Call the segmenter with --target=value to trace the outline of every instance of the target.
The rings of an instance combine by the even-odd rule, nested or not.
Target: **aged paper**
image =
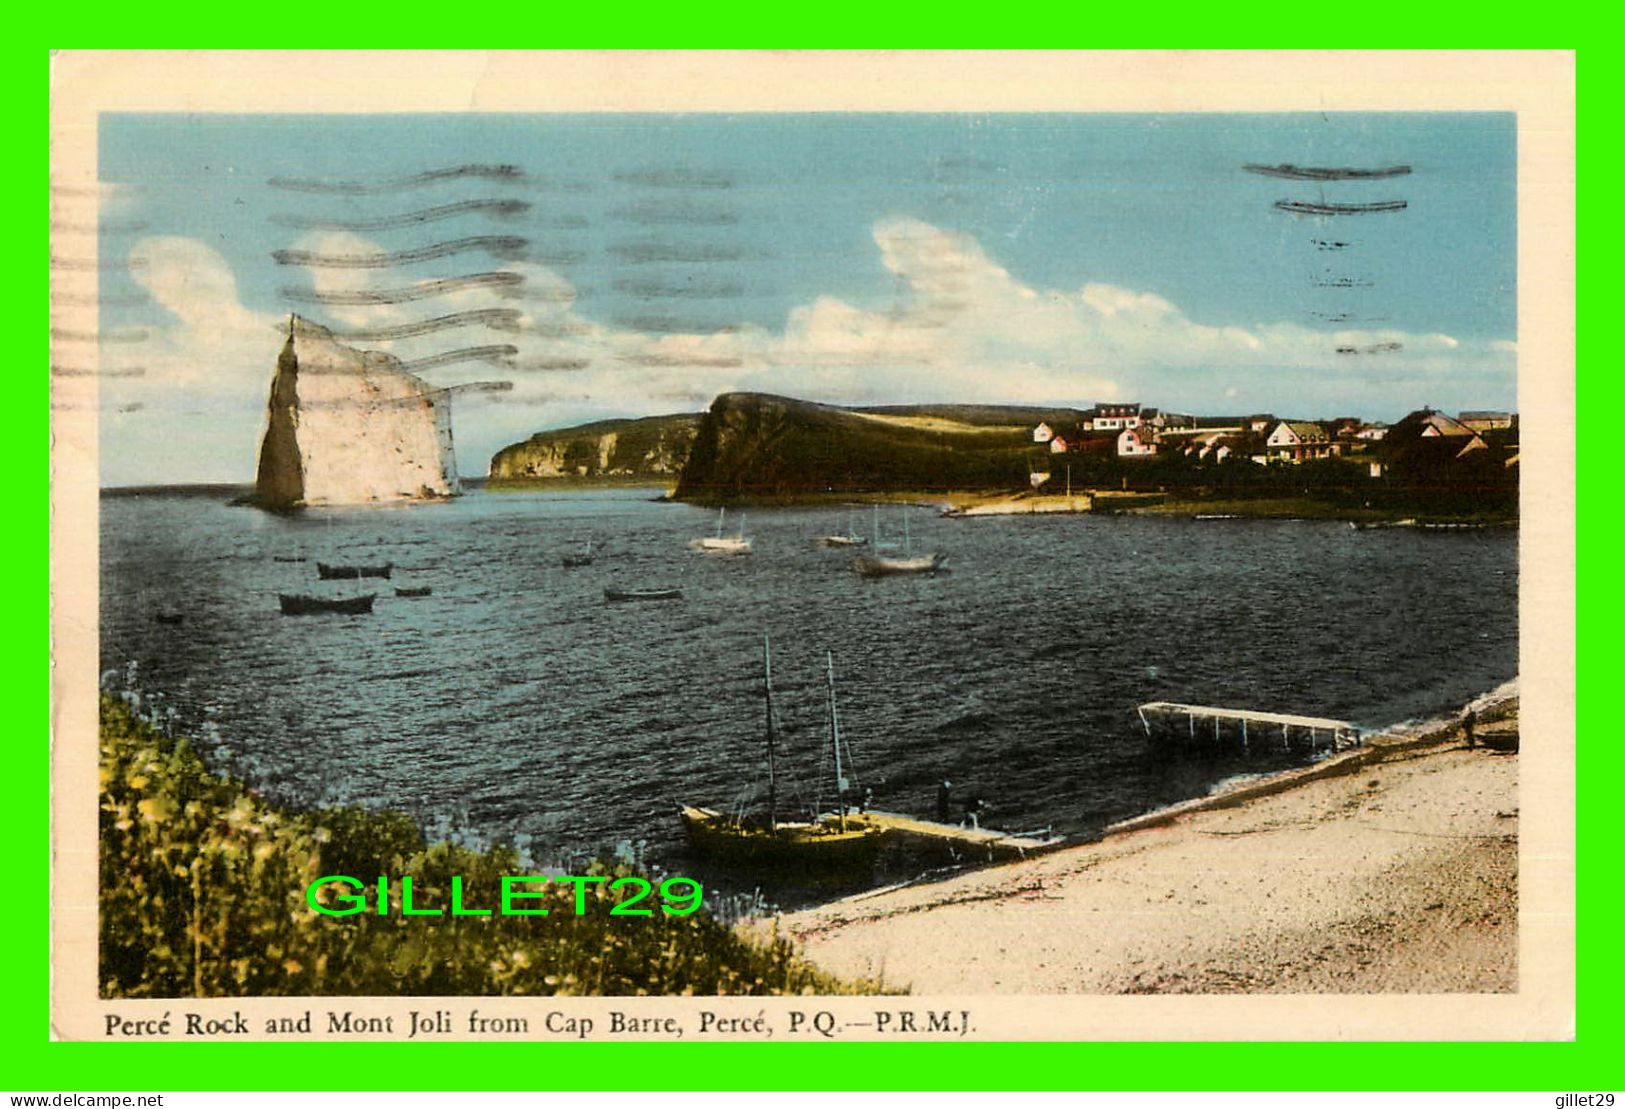
[[[1573,55],[1562,53],[77,53],[57,55],[52,74],[53,1030],[62,1039],[992,1039],[1564,1039],[1574,1035]],[[1196,961],[1238,917],[1202,915],[1200,874],[1158,875],[1188,919],[1149,904],[1151,884],[1115,901],[1078,874],[1135,875],[1135,851],[1181,833],[1202,847],[1167,854],[1260,884],[1271,863],[1247,846],[1285,821],[1310,834],[1340,806],[1386,834],[1433,803],[1397,761],[1385,805],[1359,800],[1363,769],[1268,809],[1226,809],[1104,839],[1018,864],[974,870],[882,900],[797,905],[777,924],[832,975],[881,978],[899,996],[630,997],[128,995],[107,985],[98,931],[98,826],[141,816],[98,810],[98,690],[167,696],[231,722],[253,689],[154,688],[108,655],[138,627],[176,637],[169,682],[206,683],[221,653],[260,658],[225,638],[234,571],[188,580],[141,545],[160,532],[185,559],[226,539],[166,487],[221,505],[254,486],[312,505],[297,519],[233,507],[279,538],[221,553],[292,582],[334,549],[322,503],[439,497],[531,432],[601,419],[700,411],[734,389],[855,406],[962,403],[1084,408],[1099,400],[1216,414],[1225,406],[1317,418],[1432,405],[1516,412],[1516,667],[1468,694],[1517,678],[1519,751],[1463,783],[1510,786],[1514,802],[1473,825],[1407,824],[1414,835],[1516,841],[1514,920],[1487,923],[1516,959],[1439,974],[1463,949],[1435,939],[1351,989],[1290,962],[1303,954],[1381,968],[1402,900],[1372,908],[1373,927],[1259,955],[1258,976],[1119,976],[1107,990],[1069,952],[1134,952],[1126,936],[1160,934]],[[437,748],[363,753],[289,770],[272,745],[226,726],[204,748],[214,764],[279,801],[365,804],[395,759],[418,767],[401,797],[481,830],[570,839],[560,766],[590,782],[615,760],[613,732],[593,732],[596,755],[554,751],[546,774],[507,745],[484,780],[463,774],[464,732]],[[1228,209],[1192,210],[1189,181],[1159,180],[1154,141],[1132,178],[1088,180],[1090,142],[1128,157],[1146,123],[1190,135],[1190,162],[1230,189],[1261,182],[1259,268],[1289,260],[1304,299],[1273,311],[1239,301],[1226,317],[1200,299],[1227,277],[1202,251]],[[312,400],[278,432],[278,351],[302,359],[308,391],[361,369],[353,348],[389,348],[436,389],[434,404],[377,376],[369,404],[395,407],[386,432],[356,430],[341,399]],[[1394,150],[1412,163],[1286,162],[1280,146],[1237,160],[1223,128],[1311,127],[1317,115],[1341,137],[1323,151]],[[793,644],[822,618],[760,613],[808,707],[822,704],[825,642]],[[1482,123],[1507,160],[1438,184],[1407,128],[1464,129],[1451,166],[1470,165]],[[438,565],[396,566],[377,603],[462,596],[432,571],[479,563],[479,537]],[[283,705],[289,745],[338,731],[336,705]],[[755,648],[719,680],[717,696],[759,716]],[[627,555],[641,569],[605,583],[636,594],[698,575]],[[405,693],[399,719],[421,710],[399,670],[353,690],[356,704]],[[579,676],[582,715],[615,701],[621,668]],[[264,586],[265,686],[284,680],[271,641],[291,627]],[[564,618],[562,597],[528,584],[499,605],[534,605],[537,623]],[[470,684],[495,717],[538,676]],[[1423,235],[1380,256],[1376,228],[1401,208]],[[1467,571],[1434,546],[1408,570],[1438,584]],[[1285,578],[1267,595],[1287,619],[1318,609]],[[1484,196],[1484,219],[1438,216],[1448,190]],[[308,590],[314,604],[354,601],[370,568],[356,547],[350,592]],[[626,552],[634,544],[572,523],[568,542]],[[1151,658],[1131,658],[1137,682],[1176,701]],[[1078,234],[1035,247],[1031,212]],[[944,745],[982,726],[969,709],[934,733]],[[597,788],[658,793],[643,769]],[[1023,304],[1078,302],[1060,324]],[[504,782],[535,795],[534,815],[503,798]],[[454,615],[426,632],[425,644],[459,635]],[[1254,369],[1285,366],[1269,400]],[[929,817],[929,786],[914,784],[912,815]],[[956,683],[934,675],[922,696],[951,697]],[[1325,367],[1360,366],[1343,393]],[[1135,627],[1163,618],[1150,602],[1131,611]],[[520,300],[488,294],[524,273]],[[914,911],[939,899],[992,908]],[[1452,283],[1505,299],[1486,309]],[[708,624],[681,625],[703,655]],[[1435,904],[1472,915],[1456,889]],[[1063,727],[1035,705],[1034,731]],[[758,528],[789,526],[753,506]],[[412,269],[454,255],[456,270]],[[885,903],[893,922],[864,930]],[[1020,757],[1013,734],[996,759]]]

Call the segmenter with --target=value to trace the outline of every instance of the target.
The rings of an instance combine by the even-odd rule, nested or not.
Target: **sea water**
[[[199,741],[212,763],[279,800],[303,806],[347,803],[407,810],[429,827],[485,842],[517,842],[539,861],[563,861],[634,844],[645,863],[677,871],[702,865],[687,857],[675,803],[727,805],[765,783],[763,637],[772,639],[782,797],[811,803],[828,766],[826,652],[831,653],[854,785],[882,809],[933,817],[939,782],[950,779],[954,806],[980,798],[988,826],[1086,836],[1108,822],[1206,792],[1220,779],[1286,766],[1293,755],[1201,760],[1171,754],[1146,738],[1134,707],[1160,699],[1339,718],[1370,729],[1450,710],[1517,673],[1517,531],[1351,528],[1343,522],[1076,515],[946,519],[925,508],[882,507],[880,537],[901,540],[905,510],[913,553],[946,553],[948,574],[867,579],[852,571],[853,550],[816,545],[817,535],[847,531],[849,512],[840,506],[729,511],[754,544],[748,556],[690,552],[689,540],[716,532],[716,511],[654,500],[658,489],[544,493],[477,491],[447,503],[272,515],[233,505],[219,491],[104,495],[101,501],[101,662],[109,684],[134,687]],[[371,615],[281,617],[277,593],[342,596],[376,592]],[[393,564],[392,578],[321,583],[316,563]],[[681,601],[606,604],[605,589],[681,588]],[[424,586],[429,597],[397,598],[394,588]],[[565,568],[590,543],[592,564]],[[866,507],[854,517],[868,533],[876,518]]]

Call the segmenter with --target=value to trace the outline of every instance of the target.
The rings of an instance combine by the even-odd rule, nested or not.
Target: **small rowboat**
[[[393,567],[392,563],[369,566],[350,566],[334,565],[318,562],[317,565],[319,577],[324,580],[351,579],[366,577],[389,578]]]
[[[675,588],[665,589],[623,590],[604,588],[604,595],[606,602],[638,601],[660,601],[682,599],[682,591]]]
[[[426,586],[420,587],[396,587],[394,591],[396,596],[406,598],[419,598],[431,595],[432,591],[432,587]]]
[[[376,594],[370,594],[344,598],[324,598],[301,595],[278,594],[282,615],[339,614],[363,614],[371,612]]]

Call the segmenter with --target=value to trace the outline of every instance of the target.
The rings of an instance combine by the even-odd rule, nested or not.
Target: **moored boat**
[[[335,565],[318,562],[317,565],[319,577],[324,580],[338,580],[368,577],[389,578],[392,572],[393,564],[347,566],[343,565]]]
[[[326,598],[303,595],[279,594],[280,611],[284,615],[338,614],[363,614],[371,612],[376,594],[368,594],[343,598]]]
[[[935,573],[945,570],[947,555],[934,554],[922,556],[901,557],[873,556],[860,556],[854,560],[854,568],[860,575],[874,577],[902,574]]]
[[[432,587],[428,586],[423,586],[419,587],[396,587],[394,591],[396,596],[406,598],[418,598],[430,596],[432,592]]]
[[[861,555],[854,559],[853,567],[861,576],[870,577],[925,573],[932,574],[945,571],[947,556],[939,553],[917,556],[913,556],[906,510],[903,516],[904,538],[900,551],[896,544],[883,544],[879,538],[877,506],[874,550],[872,554]]]
[[[734,536],[726,536],[722,534],[725,516],[725,508],[719,510],[719,516],[716,534],[710,537],[702,537],[690,541],[689,548],[698,551],[716,554],[748,554],[752,548],[752,541],[744,535],[742,516],[739,532]]]
[[[857,547],[867,545],[869,539],[856,533],[849,513],[848,527],[845,533],[832,533],[818,536],[816,542],[823,546],[830,547]]]
[[[770,642],[764,636],[764,692],[766,706],[767,808],[765,814],[748,813],[742,808],[732,811],[680,803],[677,808],[693,850],[734,866],[771,872],[772,877],[790,881],[849,882],[870,878],[884,837],[884,826],[864,812],[851,810],[847,800],[852,787],[843,770],[843,760],[850,764],[850,753],[844,750],[835,700],[832,656],[826,655],[829,686],[830,746],[833,755],[835,810],[821,813],[816,803],[807,819],[780,820],[778,802],[777,743],[778,730],[773,702]]]
[[[772,827],[711,808],[679,804],[679,812],[693,850],[722,862],[749,868],[769,868],[787,878],[829,875],[859,878],[871,873],[882,842],[883,828],[863,814],[848,814],[844,831],[828,814],[815,821],[778,821]]]
[[[603,592],[606,602],[641,601],[660,601],[681,599],[683,594],[679,588],[623,590],[606,587]]]

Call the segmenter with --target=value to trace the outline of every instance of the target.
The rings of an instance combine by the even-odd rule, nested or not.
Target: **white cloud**
[[[1090,280],[1070,290],[1031,287],[997,264],[971,236],[911,219],[880,220],[871,231],[880,259],[895,279],[895,292],[881,304],[856,304],[829,292],[791,309],[778,331],[752,326],[710,334],[650,334],[602,323],[563,276],[537,263],[501,261],[488,267],[520,273],[525,283],[510,296],[475,287],[428,300],[376,305],[327,305],[311,312],[341,329],[379,329],[461,311],[504,307],[519,314],[513,331],[472,328],[392,341],[357,342],[411,359],[455,347],[509,342],[520,351],[508,368],[470,362],[426,372],[437,385],[506,377],[516,388],[492,399],[459,402],[458,433],[469,472],[479,472],[484,454],[537,428],[613,413],[632,415],[702,407],[714,394],[736,388],[772,391],[842,404],[944,400],[1071,404],[1124,398],[1178,408],[1250,406],[1312,415],[1442,401],[1439,383],[1464,382],[1462,404],[1509,397],[1515,373],[1515,344],[1391,330],[1317,330],[1289,322],[1199,324],[1158,293]],[[134,274],[173,319],[125,357],[145,363],[147,375],[116,387],[154,410],[231,409],[242,426],[238,476],[252,465],[254,435],[274,360],[281,317],[244,307],[226,259],[198,240],[166,236],[142,239],[131,252],[144,263]],[[396,268],[309,267],[304,271],[317,294],[398,288],[427,277]],[[349,232],[312,232],[293,246],[320,254],[366,254],[382,248]],[[476,269],[462,256],[435,277]]]

